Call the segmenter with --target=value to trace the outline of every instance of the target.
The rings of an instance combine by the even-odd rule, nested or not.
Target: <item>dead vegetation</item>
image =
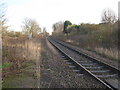
[[[53,35],[54,37],[62,40],[66,42],[70,42],[70,43],[78,46],[79,47],[96,52],[99,54],[103,55],[111,59],[118,60],[119,60],[118,53],[118,31],[119,33],[118,26],[119,22],[120,22],[117,18],[115,14],[112,10],[108,8],[109,9],[104,9],[101,15],[101,22],[99,24],[85,23],[80,23],[79,25],[73,24],[68,20],[67,20],[63,23],[59,22],[54,24],[53,27],[54,30]]]
[[[110,24],[84,24],[86,23],[78,25],[77,24],[77,29],[75,25],[69,26],[68,30],[67,28],[68,33],[64,33],[63,31],[59,33],[53,32],[53,36],[56,38],[57,38],[66,42],[68,42],[81,48],[83,48],[87,50],[90,50],[94,52],[98,52],[97,53],[107,57],[114,60],[119,60],[118,55],[118,22],[117,22],[113,24],[108,23]]]
[[[3,39],[2,58],[2,67],[3,69],[2,74],[3,82],[3,86],[8,88],[6,85],[10,84],[10,85],[9,87],[13,87],[11,86],[10,82],[9,84],[8,81],[11,76],[13,77],[13,76],[17,78],[22,77],[21,75],[28,77],[29,80],[29,76],[31,78],[35,78],[37,77],[37,73],[35,73],[39,70],[37,70],[39,66],[37,64],[38,60],[40,60],[40,51],[41,49],[40,40],[39,38],[41,37],[37,37],[35,38],[29,39],[25,36],[15,37],[7,37],[9,36],[3,38]],[[14,84],[17,81],[17,80],[18,79],[14,80],[15,78],[12,80],[16,81],[12,83]],[[18,87],[23,87],[25,87],[21,85],[21,86],[18,85]],[[41,71],[37,72],[40,73],[40,72]],[[29,81],[28,83],[30,83]],[[28,85],[27,87],[29,87]],[[37,80],[36,81],[37,83]]]

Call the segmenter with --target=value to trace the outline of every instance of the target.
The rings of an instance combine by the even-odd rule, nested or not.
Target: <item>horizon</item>
[[[73,24],[88,23],[93,23],[97,24],[101,22],[101,15],[103,10],[109,8],[114,11],[117,17],[118,17],[118,4],[119,0],[113,1],[115,0],[106,0],[106,2],[102,0],[100,1],[94,0],[90,1],[86,0],[82,1],[78,0],[70,0],[72,1],[64,0],[53,0],[49,1],[45,0],[12,0],[8,0],[6,1],[8,6],[7,10],[6,15],[8,19],[8,25],[12,25],[10,27],[11,30],[20,31],[21,31],[21,28],[22,22],[24,19],[26,17],[34,19],[37,21],[42,29],[46,26],[47,32],[51,33],[52,31],[52,25],[57,22],[59,21],[63,21],[68,20],[72,22]]]

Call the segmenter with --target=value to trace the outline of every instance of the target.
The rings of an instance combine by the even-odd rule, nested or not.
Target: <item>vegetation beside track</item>
[[[26,36],[22,35],[18,37],[8,37],[10,36],[3,37],[2,55],[2,67],[0,67],[1,68],[3,69],[2,73],[3,83],[3,88],[29,88],[29,87],[33,88],[37,87],[37,81],[38,73],[40,74],[40,72],[38,72],[37,73],[38,65],[37,63],[39,59],[40,61],[40,52],[41,48],[40,41],[40,36],[34,38],[28,39]]]
[[[67,20],[63,22],[58,22],[53,25],[53,29],[54,29],[53,35],[54,37],[64,41],[85,49],[91,51],[95,52],[101,55],[109,58],[115,60],[120,61],[119,57],[118,56],[118,28],[119,20],[117,20],[112,17],[114,17],[114,13],[108,9],[108,12],[106,9],[106,18],[105,22],[103,21],[98,24],[85,23],[81,23],[77,25],[78,24],[73,24],[68,20]],[[114,22],[108,20],[107,18],[111,19],[110,20],[114,19],[114,20]],[[105,16],[102,17],[102,18],[103,19]],[[113,16],[109,16],[112,15],[113,15]]]

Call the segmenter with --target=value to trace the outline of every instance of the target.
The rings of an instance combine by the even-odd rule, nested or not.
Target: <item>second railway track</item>
[[[80,74],[77,75],[81,76],[85,75],[83,74],[89,75],[95,79],[99,82],[103,84],[107,89],[114,90],[119,90],[119,85],[120,75],[119,77],[120,72],[119,70],[109,65],[102,62],[99,61],[101,60],[95,60],[97,59],[93,58],[92,57],[85,54],[81,53],[78,51],[69,46],[68,46],[63,42],[49,37],[48,39],[50,43],[54,46],[62,53],[62,57],[66,60],[66,63],[70,65],[71,68],[77,68],[74,71]]]

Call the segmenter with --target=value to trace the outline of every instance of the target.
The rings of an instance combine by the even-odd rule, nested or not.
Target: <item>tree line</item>
[[[72,32],[77,31],[84,30],[85,33],[87,29],[88,31],[88,29],[91,30],[95,30],[99,29],[99,26],[102,25],[106,25],[111,24],[112,25],[116,23],[118,23],[119,20],[117,18],[115,14],[112,10],[108,8],[109,9],[104,9],[101,17],[101,23],[97,24],[83,23],[79,24],[81,25],[72,24],[72,22],[71,22],[68,20],[67,20],[63,22],[60,21],[54,24],[53,25],[53,32],[55,33],[56,32],[60,32],[62,29],[63,33],[67,33],[66,34],[71,32],[74,31]]]
[[[114,12],[110,9],[104,9],[101,18],[101,22],[98,24],[84,23],[78,24],[80,25],[74,24],[68,20],[65,21],[61,23],[62,22],[58,22],[54,24],[53,31],[53,36],[55,36],[55,37],[63,40],[66,41],[70,40],[71,41],[78,44],[82,47],[91,48],[89,47],[93,48],[96,47],[113,48],[117,48],[118,42],[118,34],[119,32],[118,27],[119,21],[116,16]],[[61,28],[63,29],[60,29]]]

